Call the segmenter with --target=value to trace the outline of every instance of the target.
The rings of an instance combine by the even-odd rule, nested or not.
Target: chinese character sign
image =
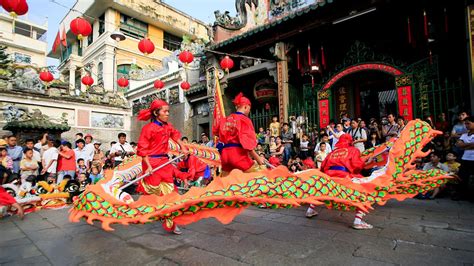
[[[405,120],[412,120],[413,118],[412,96],[411,86],[404,86],[398,88],[398,106],[399,114],[403,116]]]

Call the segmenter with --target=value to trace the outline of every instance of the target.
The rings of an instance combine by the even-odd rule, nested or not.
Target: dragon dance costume
[[[443,185],[453,177],[438,169],[424,171],[415,169],[413,163],[417,158],[425,157],[429,154],[421,149],[441,132],[431,129],[426,122],[416,120],[408,123],[398,138],[390,144],[386,143],[366,151],[362,154],[362,160],[373,164],[372,158],[379,158],[378,153],[391,146],[385,159],[375,164],[384,166],[378,174],[367,177],[353,178],[330,176],[316,169],[312,169],[297,173],[290,173],[287,168],[282,166],[272,170],[264,170],[252,173],[244,173],[236,169],[225,178],[217,178],[204,188],[193,187],[185,194],[181,195],[174,191],[162,196],[150,195],[141,197],[136,201],[124,201],[118,196],[108,193],[104,187],[112,180],[120,180],[120,175],[129,175],[126,169],[135,169],[135,165],[141,164],[141,158],[137,157],[133,158],[127,163],[105,173],[105,178],[94,185],[88,186],[85,192],[75,199],[70,215],[70,221],[78,222],[84,217],[91,225],[95,219],[101,221],[103,230],[113,230],[110,225],[116,223],[127,225],[131,223],[145,223],[167,219],[179,225],[189,224],[205,218],[213,217],[223,223],[229,223],[248,206],[259,206],[263,204],[272,209],[297,207],[303,204],[323,205],[330,209],[368,212],[376,205],[383,205],[390,199],[402,200],[413,197],[419,193],[425,193]],[[333,168],[334,172],[342,170]]]
[[[220,120],[218,125],[215,129],[213,133],[218,136],[220,141],[224,144],[221,156],[222,168],[222,176],[224,177],[228,175],[230,171],[237,169],[247,173],[257,171],[261,168],[249,157],[249,152],[254,151],[257,145],[256,133],[252,122],[248,116],[241,112],[238,111]],[[238,108],[241,108],[245,106],[251,106],[250,100],[239,93],[233,101],[234,105]]]

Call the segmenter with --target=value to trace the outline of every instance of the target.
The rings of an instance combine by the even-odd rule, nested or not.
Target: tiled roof
[[[203,91],[207,89],[206,84],[203,84],[199,83],[193,86],[187,91],[183,92],[186,94],[184,95],[188,95],[196,93]]]
[[[39,129],[50,130],[61,131],[65,132],[70,130],[70,126],[66,124],[53,123],[53,122],[47,120],[43,120],[29,119],[31,120],[20,121],[16,121],[8,122],[3,128],[4,130],[23,129]]]
[[[295,18],[303,15],[318,8],[318,7],[323,6],[327,3],[332,3],[334,0],[329,0],[313,4],[312,4],[304,8],[289,14],[281,18],[269,23],[252,29],[241,34],[228,39],[224,41],[211,46],[211,49],[216,49],[221,48],[227,45],[246,38],[256,34],[270,29],[285,22],[289,21]]]

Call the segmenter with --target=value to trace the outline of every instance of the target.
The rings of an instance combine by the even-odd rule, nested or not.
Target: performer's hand
[[[153,171],[154,170],[150,167],[149,166],[145,172],[145,174],[150,175],[152,175]]]
[[[186,157],[189,156],[190,153],[188,149],[184,147],[182,148],[182,152]]]

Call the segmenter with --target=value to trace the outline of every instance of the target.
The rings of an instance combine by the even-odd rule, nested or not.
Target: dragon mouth
[[[41,205],[45,208],[53,208],[65,206],[67,204],[67,200],[69,197],[69,193],[56,193],[54,194],[44,194],[40,195],[40,196],[42,200]]]

